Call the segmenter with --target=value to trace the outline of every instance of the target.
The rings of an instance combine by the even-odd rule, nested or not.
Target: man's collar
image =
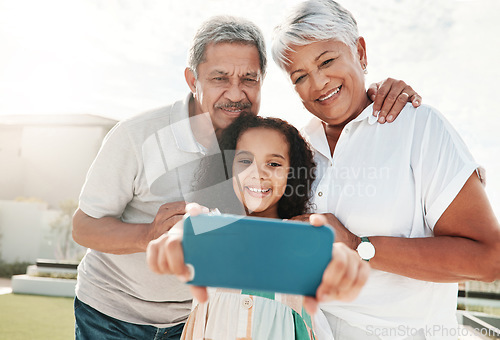
[[[193,95],[191,93],[181,102],[177,102],[172,109],[171,121],[170,125],[177,147],[181,150],[186,152],[208,154],[220,152],[219,149],[216,135],[208,113],[196,115],[191,118],[189,114],[189,105],[191,100],[194,100]],[[207,142],[212,145],[211,150],[207,150],[204,146],[197,141],[192,128],[195,123],[199,123],[199,126],[206,126],[207,129],[211,129],[211,131],[206,131],[206,138],[211,139]]]
[[[202,145],[197,142],[191,129],[189,113],[189,101],[193,98],[192,93],[189,93],[183,101],[175,103],[172,112],[170,126],[177,146],[181,151],[196,153],[205,151]]]

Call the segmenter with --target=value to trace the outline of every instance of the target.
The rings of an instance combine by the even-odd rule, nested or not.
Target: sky
[[[0,115],[25,114],[95,114],[120,120],[183,98],[188,90],[183,74],[190,41],[200,23],[212,15],[225,14],[244,16],[253,21],[263,30],[269,48],[273,28],[281,19],[285,8],[294,5],[299,0],[193,0],[177,1],[153,0],[0,0]],[[367,42],[368,69],[367,84],[390,77],[404,80],[422,95],[424,103],[434,106],[445,115],[459,132],[477,160],[487,171],[487,192],[496,212],[500,216],[500,113],[495,102],[500,78],[500,46],[498,37],[500,33],[500,0],[345,0],[339,2],[353,13],[358,22],[360,34]],[[263,89],[261,114],[281,117],[300,127],[311,118],[299,101],[284,73],[277,68],[269,55],[269,66]]]

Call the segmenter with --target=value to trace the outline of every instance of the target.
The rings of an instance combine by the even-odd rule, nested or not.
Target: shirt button
[[[345,128],[344,130],[346,134],[348,134],[350,130],[349,128]]]
[[[318,192],[318,196],[321,197],[323,196],[323,193],[322,192]]]
[[[249,309],[253,306],[253,300],[249,297],[247,297],[242,300],[242,307]]]

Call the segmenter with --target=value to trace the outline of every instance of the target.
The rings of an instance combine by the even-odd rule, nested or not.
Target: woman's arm
[[[369,238],[376,251],[375,256],[369,261],[372,268],[394,273],[421,280],[437,282],[457,282],[470,280],[489,281],[500,279],[500,226],[494,214],[478,176],[474,172],[469,178],[459,193],[441,216],[434,228],[435,237],[421,238],[409,238],[374,236]],[[337,230],[336,239],[347,244],[351,249],[356,249],[360,242],[359,238],[351,233],[331,214],[326,214],[329,223]]]
[[[326,302],[331,300],[348,301],[354,300],[359,294],[369,277],[370,267],[367,262],[361,260],[357,254],[342,243],[335,242],[333,246],[332,253],[332,259],[323,273],[322,280],[316,292],[316,297],[304,297],[304,307],[309,314],[313,314],[317,311],[319,302]],[[308,222],[314,226],[321,226],[329,224],[327,220],[322,214],[313,214],[309,216]]]
[[[371,237],[370,239],[376,250],[376,255],[370,262],[373,268],[391,272],[422,280],[441,282],[452,282],[469,280],[490,281],[500,279],[500,227],[495,217],[480,180],[474,172],[468,180],[462,189],[435,225],[434,230],[435,237],[419,239],[403,239],[384,237]]]

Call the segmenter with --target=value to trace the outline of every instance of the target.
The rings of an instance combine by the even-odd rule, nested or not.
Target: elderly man
[[[243,19],[228,17],[216,17],[203,24],[194,38],[185,77],[191,92],[186,98],[170,105],[121,122],[110,131],[89,171],[86,182],[81,193],[79,207],[73,218],[73,236],[76,242],[89,248],[79,267],[75,304],[76,339],[115,339],[126,338],[149,339],[178,339],[191,307],[191,296],[188,288],[174,276],[153,274],[146,265],[145,253],[148,243],[169,230],[185,214],[185,198],[191,189],[193,174],[201,158],[215,152],[216,135],[231,123],[242,112],[259,113],[261,87],[266,69],[266,60],[264,40],[260,31],[254,24]],[[382,117],[389,115],[396,116],[408,98],[415,100],[421,99],[409,86],[399,81],[388,80],[379,88],[376,101]],[[383,108],[381,103],[387,95]]]

